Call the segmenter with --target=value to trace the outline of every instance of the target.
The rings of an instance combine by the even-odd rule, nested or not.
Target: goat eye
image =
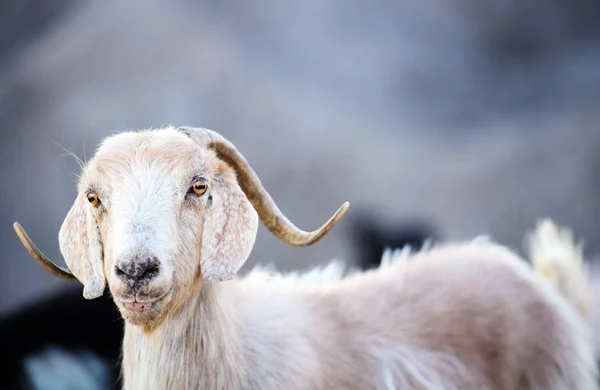
[[[95,193],[88,193],[87,196],[88,201],[95,207],[99,206],[100,202],[99,198],[98,197]]]
[[[191,191],[198,195],[202,195],[207,191],[208,187],[208,186],[204,180],[198,180],[193,183]]]

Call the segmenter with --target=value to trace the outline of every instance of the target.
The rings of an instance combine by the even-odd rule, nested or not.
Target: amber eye
[[[88,193],[87,196],[88,201],[95,207],[97,207],[100,203],[100,201],[98,197],[95,193]]]
[[[193,183],[191,189],[194,193],[198,195],[202,195],[207,191],[208,187],[208,186],[204,180],[198,180]]]

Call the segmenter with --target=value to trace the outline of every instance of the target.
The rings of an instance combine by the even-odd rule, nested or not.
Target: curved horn
[[[59,278],[67,280],[77,280],[75,276],[67,269],[61,267],[56,264],[42,252],[39,250],[19,223],[16,222],[12,225],[21,242],[30,255],[43,267],[50,273]]]
[[[217,132],[207,129],[180,127],[179,130],[185,133],[197,142],[215,150],[220,158],[231,166],[236,172],[239,185],[257,212],[264,225],[276,236],[281,240],[293,246],[307,246],[315,243],[325,236],[339,221],[349,209],[349,202],[345,202],[334,214],[330,219],[319,228],[311,232],[304,231],[295,226],[279,209],[270,195],[264,187],[256,174],[244,157],[233,144]],[[205,132],[206,137],[194,137],[199,130]]]

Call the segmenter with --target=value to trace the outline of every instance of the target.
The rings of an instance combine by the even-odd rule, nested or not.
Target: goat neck
[[[123,371],[125,380],[124,389],[177,389],[196,388],[200,383],[203,389],[243,388],[246,369],[241,348],[239,325],[234,316],[232,293],[229,282],[224,283],[206,283],[177,310],[169,315],[159,327],[151,332],[145,332],[142,328],[126,323],[123,347]]]

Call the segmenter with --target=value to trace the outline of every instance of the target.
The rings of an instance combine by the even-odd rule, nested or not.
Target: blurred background
[[[530,0],[310,0],[287,2],[270,0],[93,2],[13,0],[0,2],[0,293],[0,315],[71,284],[48,275],[24,250],[12,230],[12,221],[20,221],[43,251],[62,264],[57,243],[58,230],[74,198],[78,164],[65,148],[83,159],[90,157],[100,140],[114,132],[174,124],[207,127],[224,134],[246,156],[282,210],[302,229],[315,229],[346,199],[352,204],[349,214],[326,239],[309,248],[294,248],[281,243],[262,227],[248,265],[271,262],[281,269],[303,269],[337,258],[360,263],[361,249],[355,231],[364,223],[384,226],[427,223],[447,241],[485,234],[520,251],[523,234],[541,217],[550,216],[572,228],[586,243],[586,255],[592,259],[600,255],[600,173],[600,2],[592,0]]]

